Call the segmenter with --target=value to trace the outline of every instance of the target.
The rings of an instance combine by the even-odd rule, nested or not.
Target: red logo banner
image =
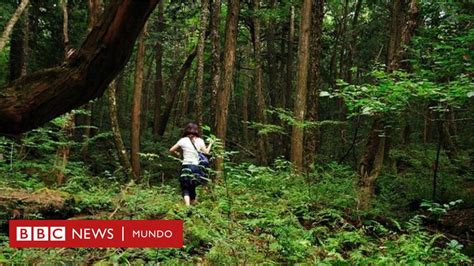
[[[97,248],[118,247],[183,248],[183,221],[179,220],[11,220],[9,223],[9,229],[10,247],[18,248],[35,247],[43,248],[66,247],[78,247]]]

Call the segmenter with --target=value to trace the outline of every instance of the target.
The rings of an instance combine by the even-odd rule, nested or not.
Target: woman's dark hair
[[[190,135],[197,136],[195,137],[199,137],[201,136],[198,124],[194,122],[189,122],[185,127],[183,131],[182,137],[186,137]]]

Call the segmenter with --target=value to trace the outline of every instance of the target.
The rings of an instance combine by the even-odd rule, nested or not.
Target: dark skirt
[[[194,200],[196,197],[196,187],[204,183],[206,176],[204,172],[199,165],[183,165],[181,171],[179,179],[181,187],[182,196],[190,196],[191,200]]]

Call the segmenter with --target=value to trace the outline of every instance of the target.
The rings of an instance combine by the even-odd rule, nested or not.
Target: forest
[[[0,264],[225,264],[361,264],[468,265],[474,263],[474,2],[421,0],[125,0],[0,0]],[[12,220],[184,220],[184,248],[10,248],[7,222]],[[212,143],[207,181],[197,187],[197,198],[190,207],[182,201],[181,157],[171,152],[190,122],[198,124],[205,145]],[[180,145],[185,160],[186,148]]]

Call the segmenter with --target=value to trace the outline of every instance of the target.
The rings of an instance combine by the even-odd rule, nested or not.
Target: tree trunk
[[[311,22],[312,0],[304,0],[301,10],[301,18],[299,42],[298,53],[297,80],[297,84],[296,97],[294,107],[294,112],[293,116],[297,123],[304,123],[306,108],[307,87],[308,75],[309,49],[309,45]],[[304,130],[301,124],[296,124],[292,126],[291,145],[291,161],[298,171],[303,171],[303,152]]]
[[[368,137],[366,150],[359,165],[359,209],[368,209],[370,206],[370,199],[373,195],[374,188],[376,179],[380,173],[383,163],[384,157],[389,155],[390,139],[388,133],[390,130],[386,131],[383,118],[379,117],[374,119],[374,123]],[[405,47],[411,39],[417,24],[417,17],[420,11],[418,6],[416,0],[412,0],[409,4],[408,19],[405,25],[398,25],[399,28],[403,27],[403,30],[391,29],[390,44],[387,57],[390,61],[387,71],[393,71],[399,68],[401,60],[406,52]],[[398,19],[401,7],[398,0],[394,0],[392,11],[392,25],[395,19]],[[391,40],[394,38],[402,38],[399,40]],[[401,32],[400,36],[397,32]],[[383,135],[383,137],[378,136]]]
[[[452,115],[453,109],[451,108],[446,108],[446,113],[442,116],[441,120],[442,118],[445,122],[442,125],[440,132],[444,150],[445,150],[448,157],[451,162],[457,158],[458,154],[457,146],[456,144],[455,137],[455,133],[453,130],[454,117]]]
[[[240,8],[240,0],[230,0],[229,3],[227,18],[225,33],[224,54],[223,58],[222,73],[220,83],[220,88],[217,95],[216,124],[216,136],[221,139],[223,147],[225,147],[225,143],[227,130],[227,118],[229,101],[233,84],[233,80],[236,57],[236,52],[238,29],[238,19]],[[216,170],[219,177],[220,177],[223,169],[223,158],[219,156],[216,160]]]
[[[6,44],[15,25],[20,18],[22,14],[25,10],[26,9],[29,2],[29,0],[22,0],[20,4],[10,19],[7,23],[5,27],[2,35],[0,39],[0,51],[2,51]]]
[[[260,20],[255,14],[252,19],[253,21],[253,25],[254,55],[255,67],[254,86],[257,102],[257,118],[259,123],[266,124],[267,122],[267,118],[265,112],[265,100],[263,90],[263,71],[261,51],[262,47],[260,36]],[[268,163],[267,156],[267,151],[268,143],[267,136],[266,135],[260,136],[257,139],[259,149],[258,158],[260,163],[265,165]],[[253,0],[253,9],[254,13],[258,13],[260,6],[260,0]]]
[[[210,36],[212,46],[211,53],[211,71],[212,75],[211,82],[211,119],[210,124],[216,126],[215,116],[216,117],[218,90],[219,91],[221,75],[221,58],[220,54],[221,50],[220,43],[220,35],[219,31],[220,27],[220,20],[221,0],[213,0],[211,8],[210,27],[211,25]]]
[[[190,84],[191,75],[187,75],[189,76],[183,81],[182,98],[182,107],[178,110],[177,114],[179,114],[179,119],[175,119],[175,122],[178,121],[182,124],[184,124],[188,118],[189,110],[189,104]]]
[[[324,14],[324,0],[313,0],[314,7],[312,13],[311,51],[310,56],[311,60],[309,77],[308,114],[308,120],[315,122],[317,122],[319,118],[318,109],[319,105],[320,63],[321,53],[322,49],[321,46],[322,26]],[[306,146],[307,147],[306,154],[306,161],[308,165],[314,163],[315,155],[319,145],[319,126],[316,126],[309,129],[307,133]]]
[[[433,113],[431,107],[431,105],[428,105],[426,109],[426,112],[424,118],[423,138],[423,143],[426,144],[430,143],[432,140],[432,121],[434,120]]]
[[[140,177],[140,160],[139,156],[140,150],[140,143],[141,109],[142,94],[143,84],[144,62],[145,50],[144,37],[146,29],[145,25],[143,31],[140,35],[138,39],[138,46],[136,58],[136,65],[134,81],[134,85],[132,102],[131,121],[131,161],[132,171],[135,178],[137,181]]]
[[[161,108],[164,83],[162,72],[163,52],[163,41],[160,35],[156,45],[155,66],[155,73],[154,96],[154,108],[153,131],[153,140],[157,140],[159,133],[159,128],[161,113]],[[165,1],[161,1],[158,8],[158,19],[157,32],[160,34],[164,31],[164,5]]]
[[[88,24],[87,31],[88,33],[92,31],[99,21],[100,16],[102,12],[102,0],[87,0],[88,2],[88,13],[89,11],[88,18]]]
[[[295,15],[294,6],[291,6],[290,15],[290,19],[288,35],[288,50],[286,68],[286,87],[285,108],[291,108],[292,104],[291,98],[292,100],[293,84],[293,57],[295,30]]]
[[[399,69],[403,59],[406,53],[406,47],[410,42],[412,38],[419,23],[420,7],[417,0],[411,0],[409,4],[407,15],[407,20],[402,29],[400,30],[401,34],[398,47],[397,46],[389,65],[389,72]]]
[[[194,112],[196,121],[197,121],[198,125],[202,125],[203,119],[203,102],[204,80],[204,53],[206,33],[207,24],[209,8],[208,5],[208,0],[201,0],[201,7],[200,24],[199,40],[197,48],[197,65],[196,86],[195,107],[196,107]]]
[[[341,25],[341,34],[340,32],[341,40],[341,44],[339,54],[339,70],[337,76],[338,79],[344,79],[345,70],[346,66],[346,61],[343,59],[346,57],[344,57],[348,43],[347,42],[347,23],[349,11],[349,0],[345,0],[344,3],[342,20]],[[339,106],[341,115],[342,117],[343,113],[344,105],[343,101],[338,102],[342,105]]]
[[[379,117],[375,117],[373,122],[371,130],[367,140],[366,152],[360,161],[358,168],[359,180],[358,185],[359,189],[358,202],[358,208],[362,210],[366,210],[370,208],[370,201],[374,193],[375,186],[375,182],[381,171],[383,165],[385,145],[384,127],[384,123]]]
[[[333,37],[334,35],[334,42],[331,54],[329,65],[329,72],[330,80],[329,82],[331,87],[334,88],[336,87],[337,71],[337,53],[341,36],[342,32],[342,24],[343,23],[338,20],[336,18],[334,23],[336,23],[334,32]],[[336,100],[337,107],[339,107],[339,99]],[[336,108],[336,112],[340,109]]]
[[[282,92],[283,97],[282,104],[285,109],[289,109],[293,107],[293,91],[294,69],[293,65],[295,34],[295,10],[294,6],[291,6],[290,11],[290,17],[288,34],[287,43],[287,55],[285,67],[286,67],[285,80],[285,90],[283,94]],[[282,146],[282,153],[288,160],[291,156],[291,145],[288,143],[291,143],[291,136],[283,135],[281,140]],[[286,132],[289,132],[291,127],[286,121],[283,126]]]
[[[0,88],[2,95],[0,99],[0,133],[7,134],[18,134],[35,128],[56,117],[82,105],[102,95],[107,86],[127,62],[133,49],[134,42],[148,17],[160,0],[150,0],[146,2],[130,0],[112,0],[108,6],[102,20],[86,38],[80,49],[70,56],[61,66],[40,71],[25,76]]]
[[[20,21],[20,23],[17,23],[13,29],[12,36],[10,41],[9,62],[9,74],[8,79],[10,82],[17,79],[22,76],[26,75],[27,69],[27,61],[29,49],[29,24],[28,9],[25,9],[23,18]]]
[[[396,43],[396,48],[389,64],[387,71],[390,72],[399,69],[406,52],[406,47],[409,43],[413,35],[418,24],[418,18],[420,10],[418,5],[417,0],[411,0],[411,2],[407,3],[408,7],[407,18],[406,23],[399,25],[399,31],[400,33],[398,37],[399,39]],[[389,130],[386,131],[385,152],[385,159],[390,161],[390,149],[392,145],[392,132],[391,127],[388,127]]]
[[[88,156],[89,146],[89,141],[91,134],[92,122],[92,118],[93,104],[94,103],[90,102],[85,105],[85,109],[87,113],[84,120],[83,141],[81,152],[82,157],[85,162]],[[102,12],[102,0],[88,0],[88,23],[87,32],[90,33],[97,24],[99,20],[100,16]]]
[[[277,82],[278,84],[278,78],[277,74],[278,74],[277,68],[275,46],[275,30],[276,22],[274,18],[270,18],[268,22],[267,29],[267,40],[266,42],[268,62],[268,87],[272,89],[269,90],[269,96],[268,106],[276,107],[279,97],[279,92]],[[276,0],[269,0],[269,8],[271,12],[275,11],[276,4]]]
[[[27,7],[24,11],[23,24],[22,35],[23,33],[22,48],[23,63],[21,66],[21,76],[23,76],[27,75],[28,71],[28,61],[30,49],[29,39],[30,37],[30,25],[29,27],[30,21],[28,8]]]
[[[70,151],[70,145],[69,143],[74,135],[75,120],[75,116],[73,112],[65,114],[65,122],[62,127],[61,131],[64,137],[65,144],[63,144],[58,148],[57,152],[57,156],[55,165],[57,185],[61,185],[64,181],[65,171],[68,163]],[[63,25],[62,29],[63,31],[64,53],[64,57],[66,58],[68,53],[69,47],[68,19],[68,4],[67,0],[61,0],[61,6],[63,17]]]
[[[188,71],[191,67],[194,59],[196,55],[197,51],[196,46],[186,59],[186,60],[181,67],[180,70],[174,79],[173,87],[170,90],[166,104],[165,108],[161,116],[159,125],[158,130],[158,135],[163,136],[165,132],[167,124],[178,94],[180,90],[181,85]]]
[[[108,93],[109,120],[113,134],[114,141],[117,151],[120,162],[127,176],[135,178],[132,173],[131,169],[131,165],[128,153],[126,149],[121,135],[119,123],[117,117],[117,102],[116,97],[117,83],[114,79],[109,86]]]
[[[400,29],[403,22],[402,19],[403,19],[402,12],[403,14],[402,5],[405,0],[392,0],[391,14],[390,27],[390,36],[388,45],[387,56],[387,61],[386,66],[390,66],[400,45]]]
[[[351,34],[350,39],[348,53],[347,65],[346,74],[346,80],[350,85],[352,82],[352,72],[351,68],[353,67],[353,59],[355,52],[357,44],[358,28],[358,20],[363,0],[357,0],[354,13],[352,24]]]
[[[242,128],[243,138],[245,145],[249,145],[249,132],[248,128],[249,114],[249,105],[248,101],[249,99],[248,92],[248,88],[251,86],[249,77],[245,76],[245,83],[243,87],[242,98]]]

